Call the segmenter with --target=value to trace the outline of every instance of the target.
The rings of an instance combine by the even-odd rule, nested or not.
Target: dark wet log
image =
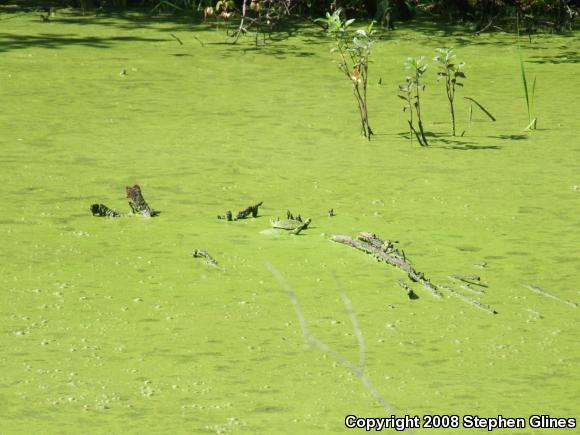
[[[398,280],[399,285],[407,292],[407,296],[412,300],[420,298],[419,297],[419,296],[415,294],[412,288],[408,286],[405,282],[400,280],[399,282]]]
[[[402,253],[397,250],[395,254],[388,252],[386,248],[391,242],[384,242],[371,233],[361,232],[358,237],[365,239],[372,240],[372,243],[360,240],[353,239],[347,236],[341,235],[334,235],[331,239],[336,242],[345,244],[355,248],[373,256],[380,261],[384,261],[393,266],[400,268],[406,272],[411,280],[419,283],[429,290],[435,297],[443,297],[437,288],[425,277],[423,273],[416,271],[412,265],[408,262]]]
[[[550,298],[559,302],[573,307],[576,308],[578,307],[578,303],[565,300],[561,299],[561,298],[546,291],[539,287],[533,285],[521,284],[525,287],[531,290],[536,293],[548,298]]]
[[[236,220],[243,219],[249,217],[250,215],[255,218],[258,214],[258,209],[261,205],[262,207],[263,202],[260,202],[260,203],[250,206],[243,210],[238,212],[236,216]]]
[[[208,265],[221,269],[220,265],[218,263],[206,250],[202,249],[194,249],[192,253],[193,258],[198,258],[202,257],[205,258]]]
[[[127,197],[129,200],[129,204],[133,212],[133,213],[142,215],[148,217],[156,216],[159,212],[156,211],[151,208],[144,199],[139,185],[135,185],[132,187],[126,186]]]
[[[93,216],[110,217],[118,217],[121,215],[115,210],[110,208],[103,204],[92,204],[90,207],[91,212]]]

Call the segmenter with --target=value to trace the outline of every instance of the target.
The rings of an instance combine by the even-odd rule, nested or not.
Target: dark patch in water
[[[476,252],[481,250],[481,248],[472,246],[462,245],[464,246],[457,246],[457,250],[458,249],[465,252]]]
[[[258,407],[253,410],[253,412],[270,413],[286,412],[290,410],[288,408],[273,406],[261,406],[263,407]]]

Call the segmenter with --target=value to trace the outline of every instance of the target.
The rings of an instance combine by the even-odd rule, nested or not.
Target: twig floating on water
[[[493,314],[499,314],[496,310],[488,305],[482,303],[468,296],[462,294],[450,288],[440,285],[437,287],[448,292],[452,295],[480,309]]]
[[[206,258],[206,261],[208,265],[218,268],[218,269],[222,269],[221,267],[218,263],[206,250],[202,249],[194,249],[191,255],[195,258],[203,257]]]
[[[450,275],[450,277],[456,279],[464,281],[466,280],[473,281],[480,281],[481,279],[482,278],[478,275],[474,274],[468,274],[464,275],[460,274],[455,274],[457,275]]]
[[[470,283],[465,282],[467,283],[462,284],[461,287],[469,291],[482,295],[486,293],[482,290],[471,287],[470,284]]]
[[[561,303],[577,308],[578,304],[577,303],[561,299],[561,298],[546,291],[539,287],[533,285],[523,284],[522,283],[523,286],[528,288],[534,292],[543,296],[549,298],[553,299]]]
[[[458,274],[459,275],[449,275],[450,278],[458,280],[468,284],[476,285],[478,286],[487,288],[488,286],[482,283],[481,282],[481,278],[479,275],[473,274],[462,275]]]

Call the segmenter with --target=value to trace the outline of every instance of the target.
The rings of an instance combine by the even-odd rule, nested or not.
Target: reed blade
[[[496,118],[481,104],[473,98],[471,97],[464,96],[463,98],[464,98],[472,102],[478,107],[494,122],[496,121]],[[471,123],[471,118],[472,112],[470,107],[470,109],[470,121]]]

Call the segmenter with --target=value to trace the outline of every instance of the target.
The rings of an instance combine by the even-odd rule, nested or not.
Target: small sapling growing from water
[[[439,68],[438,75],[438,80],[444,79],[446,89],[446,93],[449,104],[450,111],[452,122],[452,133],[454,137],[456,135],[454,101],[456,86],[462,87],[464,85],[458,81],[462,78],[465,79],[465,74],[460,70],[464,67],[464,62],[457,63],[455,59],[456,57],[452,48],[439,48],[435,50],[438,54],[432,59],[437,63]]]
[[[408,123],[412,134],[414,134],[421,146],[428,146],[428,142],[424,132],[421,111],[421,93],[425,91],[425,86],[422,82],[421,79],[429,65],[423,63],[425,57],[421,56],[418,58],[413,58],[409,57],[406,62],[406,67],[411,70],[412,75],[405,78],[406,84],[398,86],[402,94],[398,96],[407,102],[404,111],[409,110],[409,118]],[[417,123],[419,131],[414,127],[413,118],[413,109],[417,117]]]
[[[326,25],[327,33],[333,36],[335,42],[335,46],[332,51],[338,53],[338,58],[337,65],[339,69],[349,80],[353,87],[353,93],[357,102],[361,123],[361,134],[370,140],[373,132],[370,126],[368,117],[367,96],[368,70],[369,63],[370,49],[374,42],[372,38],[374,31],[371,24],[367,29],[359,29],[352,35],[348,29],[354,21],[353,19],[343,21],[341,17],[342,9],[337,9],[332,15],[327,13],[325,18],[317,20]]]
[[[530,91],[528,84],[525,70],[520,41],[519,15],[518,14],[516,23],[517,29],[517,34],[518,52],[519,56],[520,66],[522,81],[524,89],[524,93],[529,123],[525,130],[535,130],[537,126],[537,118],[534,114],[534,105],[536,82],[536,78],[534,75],[533,83]]]
[[[410,129],[410,138],[412,143],[413,133],[414,135],[415,131],[413,123],[413,89],[414,83],[410,76],[405,77],[405,85],[399,85],[399,89],[400,93],[398,96],[406,102],[406,104],[403,108],[403,111],[408,112],[409,117],[408,122]]]

